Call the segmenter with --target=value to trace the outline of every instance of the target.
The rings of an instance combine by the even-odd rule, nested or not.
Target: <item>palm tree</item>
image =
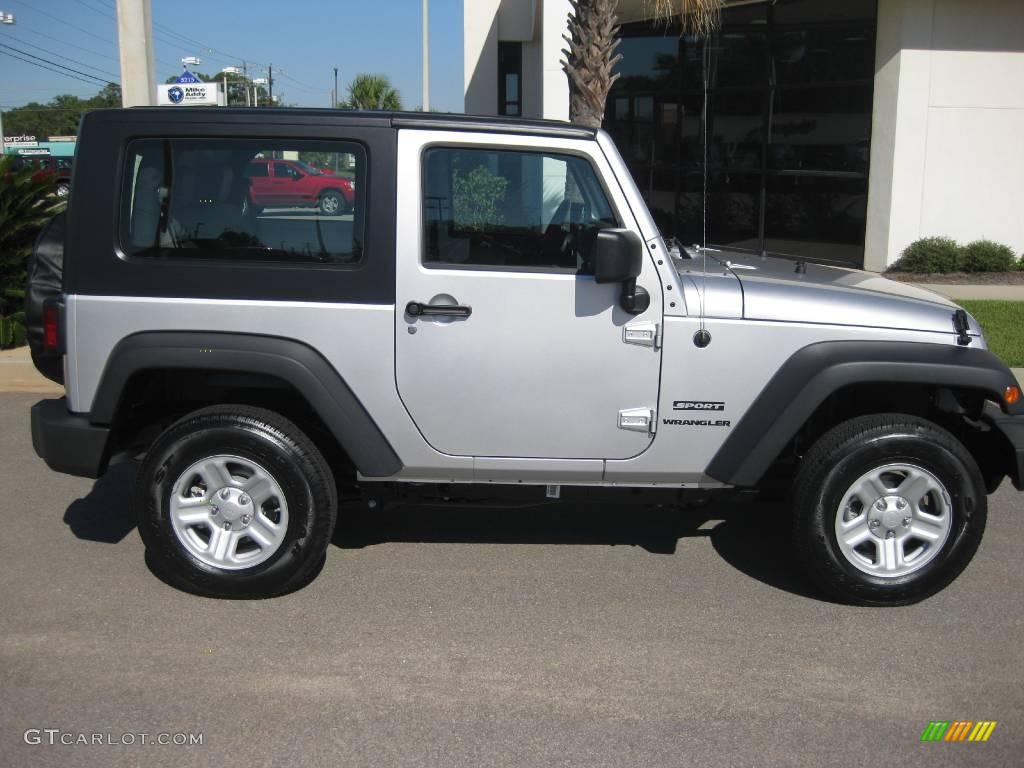
[[[348,86],[348,99],[339,106],[343,108],[352,109],[398,111],[402,109],[401,99],[399,93],[391,84],[388,78],[384,75],[358,74]]]
[[[562,66],[568,77],[570,89],[570,120],[575,123],[597,128],[602,124],[607,97],[619,74],[613,72],[615,66],[622,57],[615,52],[619,44],[617,16],[617,0],[570,0],[572,11],[569,17],[569,33],[563,36],[569,47],[563,50],[564,58]],[[721,9],[726,0],[652,0],[655,18],[667,21],[680,16],[682,32],[702,36],[710,34],[719,25]]]

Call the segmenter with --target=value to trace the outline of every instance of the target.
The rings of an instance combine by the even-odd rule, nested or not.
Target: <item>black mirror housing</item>
[[[591,260],[595,281],[600,284],[623,282],[637,278],[642,270],[643,244],[637,233],[624,229],[601,229],[596,232],[596,236],[591,246]]]

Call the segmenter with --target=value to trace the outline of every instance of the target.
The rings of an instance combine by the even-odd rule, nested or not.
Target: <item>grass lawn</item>
[[[990,349],[1011,367],[1024,367],[1024,302],[1018,301],[988,300],[964,300],[958,302],[981,324]]]

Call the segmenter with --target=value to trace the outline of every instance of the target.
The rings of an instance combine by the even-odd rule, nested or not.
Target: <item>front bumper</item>
[[[36,453],[53,470],[72,475],[90,478],[98,478],[105,472],[109,461],[110,428],[91,424],[88,417],[68,412],[66,398],[41,400],[31,407],[31,426],[33,446]]]
[[[1013,415],[1004,413],[995,403],[989,401],[985,403],[984,414],[985,419],[998,431],[1005,437],[1012,447],[1014,454],[1010,464],[1012,468],[1011,479],[1018,490],[1024,490],[1024,414]]]

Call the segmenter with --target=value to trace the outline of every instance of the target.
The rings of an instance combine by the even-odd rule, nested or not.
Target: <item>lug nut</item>
[[[902,510],[907,506],[907,502],[905,500],[901,499],[897,501],[896,505],[897,509]]]
[[[904,527],[908,527],[911,525],[912,519],[911,517],[904,517],[902,521],[903,528]]]
[[[211,513],[214,517],[215,516],[219,513],[219,508],[216,506],[211,506]]]
[[[225,500],[228,499],[230,494],[229,489],[225,488],[220,491],[220,497]]]
[[[869,523],[869,528],[872,529],[876,529],[880,526],[880,522],[877,520],[871,520]]]
[[[249,504],[251,500],[249,496],[245,494],[241,494],[238,500],[239,504],[244,506]]]
[[[231,523],[226,521],[223,524],[223,528],[226,532],[227,531],[231,530]]]
[[[889,539],[893,539],[895,536],[895,531],[889,529],[886,534],[886,538]]]
[[[252,519],[250,515],[246,514],[241,517],[241,521],[243,525],[247,525],[251,522],[251,518]]]
[[[880,499],[875,504],[876,509],[880,510],[884,510],[886,507],[884,500]]]

